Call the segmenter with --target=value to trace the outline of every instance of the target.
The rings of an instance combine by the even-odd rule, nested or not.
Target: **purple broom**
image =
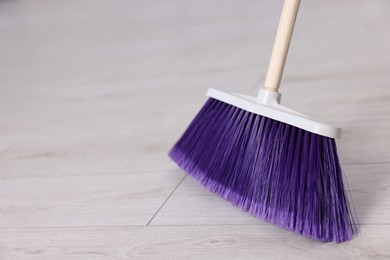
[[[358,232],[348,200],[334,138],[340,137],[340,129],[315,121],[307,116],[280,105],[281,95],[278,91],[299,6],[301,0],[285,0],[281,18],[264,87],[257,97],[225,92],[210,88],[207,93],[210,98],[169,153],[170,158],[208,189],[244,211],[286,229],[316,240],[342,242],[349,240]]]

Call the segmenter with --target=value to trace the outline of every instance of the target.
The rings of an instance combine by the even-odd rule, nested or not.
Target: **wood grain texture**
[[[145,172],[136,174],[127,173],[111,174],[89,174],[70,176],[45,176],[25,178],[2,179],[0,183],[0,228],[11,227],[36,227],[71,226],[106,226],[129,225],[146,225],[165,200],[182,179],[184,174],[180,172]]]
[[[246,226],[228,225],[226,226],[159,226],[135,227],[45,228],[1,229],[2,236],[0,238],[2,256],[12,260],[33,259],[45,260],[52,259],[116,259],[120,260],[129,259],[200,259],[264,259],[268,260],[295,259],[338,259],[342,260],[353,259],[373,259],[384,260],[390,257],[388,246],[390,239],[388,235],[390,231],[389,226],[363,226],[361,237],[343,244],[321,243],[304,238],[270,225]]]
[[[0,259],[10,260],[27,259],[335,259],[390,259],[390,217],[390,79],[388,71],[390,64],[390,15],[390,2],[386,0],[302,1],[281,88],[283,104],[317,119],[343,128],[343,138],[337,141],[339,152],[349,184],[362,232],[360,237],[343,245],[317,243],[274,227],[245,214],[202,189],[196,182],[184,175],[165,155],[207,99],[204,94],[209,87],[255,95],[263,84],[283,1],[231,0],[187,1],[171,0],[156,1],[128,0],[20,1],[0,1]]]

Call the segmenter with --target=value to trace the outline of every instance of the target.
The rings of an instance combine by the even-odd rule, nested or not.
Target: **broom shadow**
[[[347,177],[347,172],[343,164],[342,167],[343,181],[345,192],[346,197],[347,195],[347,200],[349,204],[348,208],[350,208],[352,221],[351,222],[352,229],[356,230],[356,234],[359,236],[361,232],[360,226],[361,224],[360,219],[358,216],[356,209],[354,198],[353,191],[349,185],[349,181],[350,177]]]

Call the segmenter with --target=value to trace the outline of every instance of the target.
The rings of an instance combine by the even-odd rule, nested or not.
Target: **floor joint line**
[[[187,175],[184,175],[180,182],[178,183],[174,189],[163,203],[152,217],[148,222],[146,225],[147,227],[152,222],[155,217],[160,211],[171,197],[175,192],[181,184],[185,179]]]

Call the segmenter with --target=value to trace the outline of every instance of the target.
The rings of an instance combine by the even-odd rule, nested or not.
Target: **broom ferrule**
[[[298,11],[299,10],[300,0],[285,0],[276,36],[266,78],[265,83],[263,89],[270,91],[277,92],[280,86],[281,81],[290,44]]]
[[[261,89],[257,97],[257,102],[261,104],[280,104],[281,98],[281,94],[277,92],[273,91],[270,91],[266,89]]]

